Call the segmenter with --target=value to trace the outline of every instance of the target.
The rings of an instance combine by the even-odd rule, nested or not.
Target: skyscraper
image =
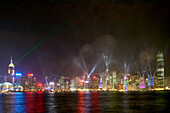
[[[102,74],[100,74],[100,78],[99,89],[103,89],[103,79],[104,75]]]
[[[7,76],[8,81],[13,83],[14,85],[14,81],[15,77],[14,79],[15,71],[15,67],[12,60],[12,56],[11,59],[10,63],[8,67],[8,78]]]
[[[157,82],[156,89],[160,89],[161,90],[162,89],[163,91],[164,87],[164,63],[163,52],[162,51],[158,51],[157,58],[157,67],[158,65],[157,72]]]
[[[70,86],[70,90],[73,90],[71,91],[76,90],[75,79],[73,79],[75,78],[71,79]]]
[[[10,63],[8,67],[8,75],[14,75],[15,73],[15,67],[12,60],[12,56],[11,59]]]
[[[116,75],[116,71],[113,71],[113,87],[112,85],[113,89],[116,89],[117,82],[116,79],[117,78]]]
[[[124,75],[124,77],[123,88],[124,90],[128,90],[128,86],[127,75]]]
[[[109,87],[109,76],[110,78],[108,69],[106,69],[105,74],[105,80],[104,78],[105,82],[102,83],[104,83],[103,88],[107,90]]]

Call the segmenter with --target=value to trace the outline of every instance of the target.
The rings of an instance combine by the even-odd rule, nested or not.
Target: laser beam
[[[36,48],[50,37],[55,33],[66,24],[71,21],[71,20],[77,16],[87,8],[87,6],[85,7],[81,10],[77,12],[77,13],[67,20],[55,30],[42,40],[36,45],[26,53],[18,60],[13,64],[15,64],[19,62],[21,60],[27,55],[31,52]]]

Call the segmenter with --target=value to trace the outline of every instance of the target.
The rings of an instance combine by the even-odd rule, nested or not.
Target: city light
[[[168,85],[167,86],[168,83],[165,84],[164,71],[164,60],[163,53],[159,51],[157,55],[157,65],[155,69],[154,67],[154,75],[151,71],[150,61],[147,58],[147,62],[149,66],[145,65],[143,61],[142,62],[142,66],[140,67],[142,71],[140,74],[139,69],[134,73],[130,73],[131,63],[127,62],[127,60],[124,61],[122,67],[123,72],[120,70],[117,75],[117,70],[114,70],[110,71],[108,66],[109,66],[111,60],[108,55],[103,56],[104,59],[106,64],[104,70],[100,72],[96,72],[98,71],[97,67],[100,66],[97,62],[90,70],[86,64],[85,60],[82,55],[81,57],[82,63],[76,61],[81,68],[82,70],[83,76],[70,78],[70,77],[63,76],[56,81],[54,81],[58,75],[51,79],[50,75],[45,77],[46,83],[44,84],[37,82],[37,80],[35,76],[34,78],[32,73],[28,73],[27,76],[22,76],[22,73],[16,72],[15,74],[15,65],[10,63],[8,67],[8,76],[6,76],[9,82],[5,82],[1,85],[1,89],[17,91],[21,91],[23,88],[25,92],[30,91],[44,91],[46,90],[51,92],[52,91],[68,91],[76,89],[78,92],[79,90],[84,91],[88,90],[91,91],[99,91],[97,90],[106,91],[139,91],[164,90],[168,90],[170,89]],[[47,82],[47,80],[52,80],[52,82]],[[11,57],[11,61],[12,63],[12,59]]]
[[[40,83],[37,84],[38,87],[42,87],[42,84]]]
[[[84,80],[80,80],[80,82],[84,82]]]
[[[0,57],[0,112],[10,113],[22,113],[26,112],[43,113],[69,113],[73,112],[78,113],[130,113],[134,112],[139,113],[150,113],[154,112],[165,113],[170,113],[170,108],[168,103],[170,102],[170,70],[169,66],[170,50],[169,25],[170,21],[168,16],[170,11],[169,0],[31,0],[28,2],[27,0],[13,1],[2,0],[0,6]]]
[[[82,81],[81,83],[80,81],[80,85],[83,85]]]
[[[99,89],[102,89],[103,87],[103,83],[101,81],[99,84]]]
[[[15,73],[16,76],[22,76],[22,73]]]
[[[56,83],[52,82],[49,82],[50,85],[54,85]]]
[[[93,79],[96,79],[98,77],[94,76]]]
[[[33,76],[33,74],[29,74],[31,73],[27,74],[29,77]]]
[[[89,83],[89,81],[85,81],[85,83]]]

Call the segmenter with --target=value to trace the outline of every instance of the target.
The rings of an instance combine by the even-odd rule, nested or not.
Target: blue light
[[[22,76],[22,74],[21,73],[17,73],[14,75],[18,76]]]
[[[101,81],[99,84],[99,89],[102,89],[103,87],[103,83]]]
[[[154,87],[154,78],[155,77],[151,76],[151,81],[150,79],[151,82],[151,86]]]
[[[149,75],[148,76],[148,87],[152,86],[151,85],[151,79]]]

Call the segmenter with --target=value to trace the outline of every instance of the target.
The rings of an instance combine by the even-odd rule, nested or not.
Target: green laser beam
[[[67,20],[55,30],[42,40],[36,45],[26,53],[18,60],[13,64],[15,64],[19,62],[21,60],[27,55],[31,52],[41,44],[45,41],[51,36],[55,33],[66,24],[71,21],[71,20],[77,16],[87,8],[87,5],[86,7],[79,11],[77,12],[79,13],[77,13]]]

